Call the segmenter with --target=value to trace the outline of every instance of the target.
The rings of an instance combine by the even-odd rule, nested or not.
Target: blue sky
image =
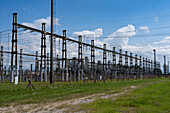
[[[77,28],[81,27],[84,28],[92,28],[104,26],[115,26],[126,25],[131,23],[135,25],[136,24],[146,22],[151,22],[152,18],[148,19],[130,20],[125,20],[128,19],[151,17],[165,15],[169,15],[169,16],[165,17],[160,17],[163,19],[168,19],[170,18],[170,9],[169,10],[170,1],[168,0],[114,0],[57,0],[57,18],[59,18],[61,23],[63,24],[63,28],[72,27],[73,27],[73,24],[79,24],[75,26],[77,30]],[[6,16],[13,13],[14,12],[18,12],[20,22],[31,22],[36,19],[38,19],[44,17],[50,16],[50,0],[11,0],[5,1],[7,0],[1,0],[0,3],[1,16],[0,17]],[[87,25],[88,22],[95,23],[94,25]],[[5,26],[7,23],[2,22],[1,24]],[[9,21],[12,19],[7,18],[3,21],[7,20]],[[65,25],[68,24],[72,24],[72,26],[70,25]],[[86,27],[84,27],[80,24],[84,24],[82,25]]]
[[[141,26],[148,27],[149,32],[144,31],[138,32],[134,35],[128,38],[128,42],[130,45],[137,46],[136,44],[139,44],[141,48],[145,49],[148,47],[150,47],[150,54],[152,54],[152,48],[157,46],[151,46],[155,42],[162,40],[166,37],[170,36],[170,20],[170,0],[57,0],[57,7],[56,12],[57,16],[56,16],[59,20],[59,26],[57,26],[57,30],[59,34],[62,34],[62,30],[66,28],[68,35],[66,36],[72,36],[74,32],[80,32],[84,30],[93,31],[98,28],[102,28],[103,35],[97,38],[102,41],[104,40],[113,33],[122,28],[129,25],[133,25],[135,27],[135,31],[140,29]],[[33,23],[33,21],[38,19],[50,17],[50,0],[0,0],[0,31],[6,30],[11,28],[12,22],[12,12],[18,12],[18,22],[21,23],[25,22],[29,23]],[[170,50],[166,48],[159,51],[163,53],[160,54],[160,58],[163,58],[162,55]],[[161,36],[155,36],[155,34],[159,34]],[[169,47],[166,42],[167,47]],[[129,50],[133,50],[131,49],[127,48]],[[168,28],[161,28],[166,27]]]
[[[109,33],[114,31],[122,26],[122,27],[128,24],[133,24],[137,28],[142,25],[146,25],[150,28],[153,28],[162,26],[169,25],[170,20],[170,7],[169,9],[170,1],[168,0],[57,0],[57,18],[59,18],[61,26],[57,28],[61,32],[65,28],[71,34],[72,32],[86,29],[89,30],[93,30],[96,28],[102,27],[104,33]],[[14,12],[17,12],[19,16],[18,17],[19,22],[33,22],[33,20],[43,18],[50,16],[50,0],[11,0],[5,1],[7,0],[1,0],[0,2],[1,20],[0,25],[0,30],[11,28],[12,17],[8,16]],[[157,16],[159,21],[156,23],[152,23]],[[168,31],[166,28],[164,31]]]

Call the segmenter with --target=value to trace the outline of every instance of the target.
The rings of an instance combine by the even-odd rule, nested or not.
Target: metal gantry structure
[[[12,52],[7,51],[3,51],[3,47],[1,47],[0,69],[1,73],[1,81],[4,82],[4,78],[9,80],[13,83],[15,77],[15,83],[17,84],[18,80],[21,81],[27,81],[29,77],[28,77],[26,72],[24,72],[23,60],[23,56],[29,56],[34,57],[35,61],[33,65],[35,65],[35,69],[33,69],[31,64],[32,74],[33,75],[31,79],[35,79],[35,82],[46,82],[49,80],[51,84],[56,81],[65,82],[69,81],[70,83],[75,80],[77,81],[84,80],[82,81],[90,80],[94,80],[94,84],[98,81],[102,81],[104,82],[109,79],[111,80],[116,79],[117,81],[121,80],[138,79],[148,79],[162,76],[160,67],[160,63],[156,61],[156,51],[154,48],[154,60],[149,59],[138,55],[132,56],[134,55],[126,50],[124,54],[120,48],[118,53],[115,46],[112,50],[108,49],[104,43],[102,47],[95,46],[95,40],[91,40],[91,44],[85,43],[82,40],[82,36],[79,36],[78,40],[72,39],[73,38],[68,38],[66,34],[66,30],[63,30],[63,35],[52,34],[54,33],[51,29],[51,33],[46,31],[45,24],[46,23],[42,23],[42,30],[37,29],[24,25],[17,23],[17,13],[13,13],[13,17],[12,42]],[[17,36],[18,28],[21,28],[33,31],[41,34],[41,51],[40,56],[38,51],[35,51],[36,55],[23,53],[22,49],[18,53],[18,41]],[[50,45],[51,49],[50,54],[46,52],[46,36],[49,35],[53,43],[55,37],[62,40],[62,55],[61,59],[57,54],[57,58],[54,58],[53,51],[53,44]],[[68,51],[68,41],[75,43],[78,45],[77,51],[78,50],[77,54],[78,58],[68,58],[69,55],[67,55]],[[3,55],[4,53],[11,54],[11,64],[9,67],[7,74],[5,70],[3,64],[4,59]],[[83,58],[83,47],[89,47],[90,51],[90,55]],[[102,51],[104,56],[96,62],[96,54],[97,50]],[[18,74],[18,55],[20,55],[19,66],[19,77]],[[167,67],[165,62],[164,67],[165,75]],[[53,60],[57,62],[57,64],[53,64]],[[111,61],[109,55],[113,56]],[[56,67],[52,65],[57,65]],[[60,63],[62,64],[60,67]],[[130,53],[130,55],[127,54]]]

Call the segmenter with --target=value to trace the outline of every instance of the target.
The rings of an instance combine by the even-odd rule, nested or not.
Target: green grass
[[[166,100],[168,100],[168,96],[170,90],[168,90],[170,84],[169,79],[152,79],[148,80],[139,80],[119,81],[120,82],[114,81],[106,81],[106,83],[101,83],[101,82],[94,84],[95,83],[89,81],[88,84],[83,85],[83,83],[81,82],[73,82],[71,87],[68,83],[57,83],[57,82],[53,85],[48,84],[50,83],[42,83],[38,82],[38,83],[33,82],[33,84],[36,89],[37,90],[30,89],[26,89],[27,83],[22,82],[18,84],[20,85],[16,85],[9,83],[0,83],[0,107],[14,105],[22,104],[35,103],[54,101],[75,98],[83,96],[90,94],[108,92],[108,91],[112,91],[112,93],[119,92],[124,88],[127,87],[134,85],[137,86],[145,86],[144,88],[135,90],[133,92],[123,96],[116,100],[116,102],[111,100],[98,100],[93,103],[88,104],[83,106],[82,109],[92,109],[97,112],[101,110],[103,112],[107,111],[109,112],[116,111],[120,106],[120,110],[125,111],[131,110],[131,108],[138,108],[143,109],[141,108],[150,109],[145,106],[149,106],[151,108],[155,106],[150,105],[149,100],[150,99],[154,100],[156,98],[161,101]],[[157,85],[157,89],[161,89],[162,90],[158,92],[163,95],[160,98],[159,95],[151,97],[154,95],[157,90],[154,90],[154,89]],[[142,99],[148,100],[147,104],[142,104]],[[155,101],[155,104],[159,103],[159,101]],[[164,85],[168,86],[162,89]],[[167,99],[161,99],[165,96]],[[147,86],[149,84],[154,84],[156,85],[151,85]],[[145,96],[147,92],[147,97],[143,96],[144,94]],[[99,109],[98,108],[103,108],[103,110]],[[168,82],[162,82],[166,80]],[[166,88],[166,92],[163,90]],[[136,101],[136,98],[140,98],[138,99]],[[150,91],[150,89],[153,89],[153,90]],[[140,96],[142,97],[137,97]],[[145,100],[144,103],[146,102]],[[105,106],[107,107],[102,107]]]
[[[142,83],[140,87],[132,91],[128,92],[125,94],[119,96],[116,100],[108,99],[99,99],[91,103],[87,104],[83,104],[79,109],[80,110],[89,110],[92,112],[110,113],[115,112],[130,112],[135,113],[133,112],[144,113],[169,113],[170,111],[170,79],[158,79],[157,82],[153,80],[152,83],[147,83],[143,84]],[[148,81],[150,80],[145,80]]]

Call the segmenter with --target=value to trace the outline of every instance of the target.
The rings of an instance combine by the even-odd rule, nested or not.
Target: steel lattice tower
[[[44,70],[44,76],[45,74],[44,79],[46,83],[47,79],[47,70],[46,57],[46,33],[45,28],[46,30],[45,25],[45,23],[42,23],[42,31],[41,44],[41,58],[40,71],[40,77],[41,75],[40,80],[41,82],[43,79],[43,75],[42,70]]]
[[[94,44],[94,40],[91,40],[91,70],[92,74],[91,77],[91,81],[93,78],[95,83],[96,79],[95,77],[94,79],[95,73],[95,51]]]
[[[103,78],[105,83],[106,76],[106,72],[105,74],[106,70],[106,65],[107,61],[106,50],[106,44],[103,44],[103,50],[104,48],[103,53],[103,71],[104,73],[102,78],[102,80]]]

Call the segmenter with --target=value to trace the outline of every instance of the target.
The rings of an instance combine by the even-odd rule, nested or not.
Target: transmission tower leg
[[[1,70],[0,68],[1,74],[1,81],[3,84],[4,80],[4,76],[3,71],[4,73],[3,66],[3,46],[1,46],[1,62],[0,60],[1,67],[0,65]]]
[[[18,53],[17,48],[17,41],[18,43],[17,36],[17,13],[13,13],[13,21],[12,28],[13,26],[12,31],[12,47],[11,62],[11,72],[12,70],[11,75],[11,83],[13,83],[14,74],[13,69],[15,66],[16,72],[15,75],[16,73],[15,78],[15,83],[18,84],[18,70],[17,72],[18,68],[17,65],[18,67],[18,62],[17,51]],[[13,63],[14,59],[15,59],[15,65],[14,67]],[[15,58],[14,57],[15,55]]]

